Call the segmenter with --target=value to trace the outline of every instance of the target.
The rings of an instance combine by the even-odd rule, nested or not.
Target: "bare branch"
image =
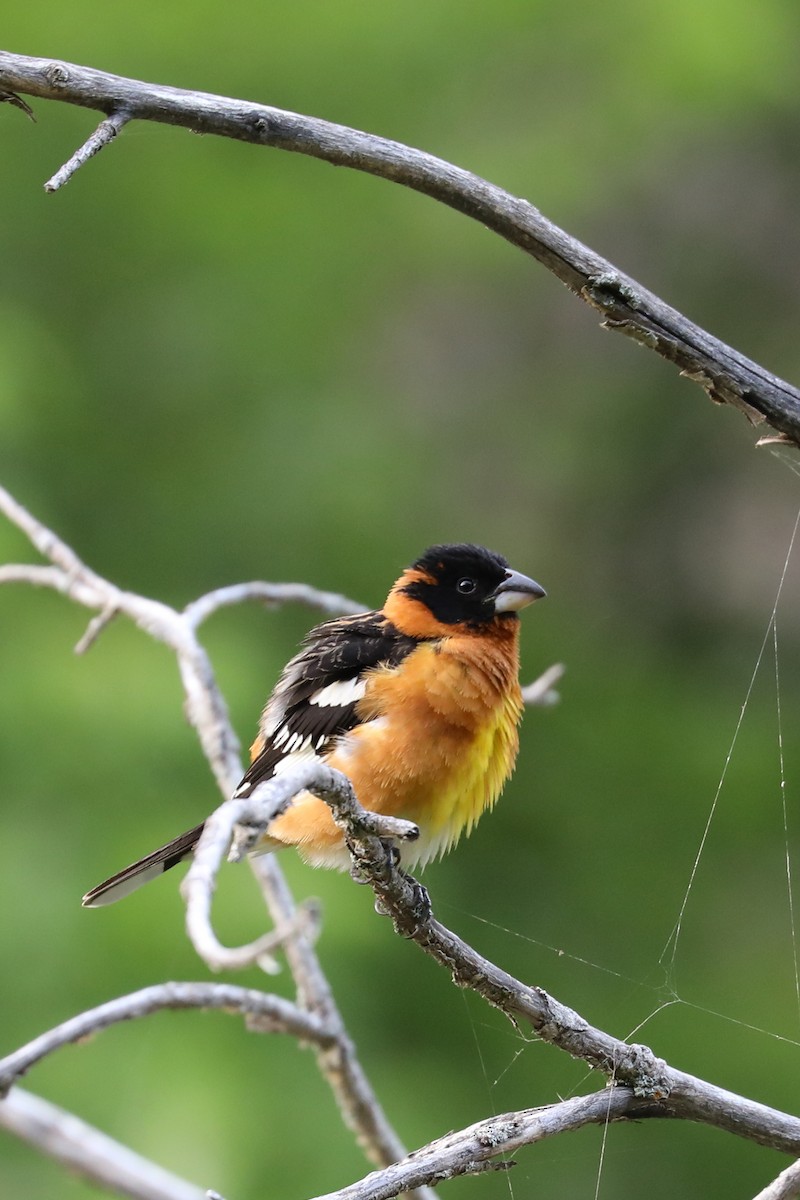
[[[88,569],[69,546],[18,502],[12,496],[5,488],[0,487],[0,509],[12,523],[20,529],[43,558],[48,559],[68,576],[80,577],[87,580],[103,582]]]
[[[185,607],[183,613],[193,629],[197,629],[201,623],[220,608],[253,600],[261,602],[270,607],[293,602],[313,609],[318,609],[331,616],[356,614],[364,611],[364,606],[340,594],[322,591],[301,583],[271,583],[260,581],[253,581],[219,588],[199,598]]]
[[[652,1102],[636,1097],[631,1089],[610,1088],[589,1097],[580,1097],[547,1107],[502,1114],[456,1132],[452,1132],[421,1148],[386,1169],[372,1173],[360,1181],[316,1200],[389,1200],[410,1189],[436,1185],[444,1181],[461,1176],[479,1174],[491,1169],[508,1169],[516,1165],[512,1160],[494,1164],[494,1158],[561,1133],[574,1131],[588,1124],[609,1122],[629,1117],[638,1119],[652,1114]]]
[[[563,676],[566,669],[563,664],[553,664],[530,684],[522,688],[522,695],[524,703],[531,707],[548,707],[559,702],[560,697],[555,689],[555,685]]]
[[[362,832],[357,812],[350,806],[337,812],[335,819],[345,827],[348,845],[356,867],[375,892],[378,911],[391,917],[397,933],[413,941],[450,972],[456,985],[472,989],[517,1024],[520,1019],[528,1022],[538,1036],[606,1074],[615,1083],[632,1085],[635,1095],[651,1099],[660,1114],[707,1123],[775,1149],[800,1154],[800,1119],[762,1105],[669,1066],[644,1045],[628,1044],[590,1025],[586,1020],[540,988],[527,985],[491,963],[433,917],[428,896],[417,882],[398,868],[379,840]]]
[[[36,565],[0,567],[0,582],[25,582],[54,589],[101,614],[113,609],[131,618],[140,628],[175,651],[186,697],[186,710],[224,797],[231,794],[242,774],[237,741],[208,656],[198,641],[190,619],[163,604],[121,590],[89,570],[67,545],[16,501],[5,489],[0,488],[0,512],[4,513],[54,565],[46,567]],[[276,862],[262,859],[250,863],[263,892],[296,983],[301,1007],[317,1014],[337,1040],[327,1048],[314,1046],[318,1066],[333,1092],[343,1119],[369,1160],[383,1166],[405,1156],[405,1148],[388,1121],[361,1066],[313,947],[314,922],[308,905],[299,910]],[[261,942],[262,960],[276,943],[274,931]],[[423,1188],[415,1200],[430,1200]],[[297,935],[284,940],[291,928]]]
[[[222,946],[214,934],[211,918],[211,904],[217,875],[223,859],[233,839],[232,859],[237,862],[252,849],[269,824],[284,811],[299,792],[313,787],[314,793],[330,803],[335,816],[345,811],[373,836],[414,840],[419,834],[418,827],[409,822],[365,812],[356,801],[350,782],[345,776],[319,762],[312,761],[285,772],[258,786],[249,798],[228,800],[208,818],[181,889],[186,905],[187,932],[197,952],[212,970],[234,969],[260,962],[275,949],[274,935],[268,935],[248,946],[231,949]]]
[[[117,1194],[139,1200],[207,1200],[207,1192],[152,1163],[78,1118],[53,1104],[21,1089],[15,1089],[8,1097],[0,1101],[0,1126],[97,1184]]]
[[[56,191],[70,179],[80,167],[114,139],[131,117],[125,110],[118,110],[100,123],[95,131],[86,141],[44,186],[46,192],[51,193]]]
[[[170,647],[176,654],[186,697],[186,713],[199,738],[205,755],[224,794],[229,794],[240,776],[239,746],[231,725],[226,705],[216,685],[210,661],[187,622],[176,611],[165,604],[121,590],[89,569],[61,539],[35,518],[4,489],[0,487],[0,509],[29,539],[35,547],[57,570],[32,566],[25,568],[13,565],[7,574],[0,573],[0,583],[26,581],[58,590],[74,601],[102,614],[112,609],[127,616],[152,637]]]
[[[435,1184],[459,1176],[478,1173],[486,1168],[492,1158],[563,1133],[574,1131],[589,1124],[602,1124],[628,1117],[651,1116],[651,1107],[627,1088],[609,1088],[587,1097],[577,1097],[551,1106],[503,1114],[449,1134],[415,1151],[403,1160],[383,1170],[371,1173],[361,1181],[315,1200],[389,1200],[408,1188]]]
[[[131,119],[155,121],[308,155],[375,175],[423,193],[480,222],[543,264],[577,295],[601,313],[603,328],[620,331],[675,364],[684,376],[700,384],[712,400],[733,405],[755,422],[766,421],[787,441],[800,446],[800,392],[687,319],[606,260],[546,219],[533,205],[448,162],[402,144],[333,123],[255,103],[133,80],[69,63],[0,52],[0,88],[95,109],[111,115],[123,109]]]
[[[165,1009],[219,1009],[247,1016],[249,1026],[261,1032],[281,1032],[327,1049],[335,1037],[316,1014],[305,1012],[287,1000],[252,989],[219,983],[172,982],[151,986],[107,1002],[66,1021],[36,1038],[0,1061],[0,1096],[5,1095],[15,1082],[34,1065],[56,1050],[123,1021],[144,1017]]]
[[[91,619],[84,634],[75,646],[74,651],[76,655],[81,655],[88,651],[103,631],[118,613],[118,609],[109,605],[97,616]]]
[[[788,1167],[769,1185],[757,1194],[754,1200],[796,1200],[800,1195],[800,1161],[796,1161]]]
[[[296,938],[285,942],[284,951],[297,986],[300,1003],[318,1014],[330,1029],[337,1031],[337,1039],[327,1051],[315,1050],[318,1066],[335,1094],[341,1115],[367,1157],[382,1166],[404,1158],[406,1149],[387,1120],[362,1069],[318,959],[307,939]],[[289,918],[294,909],[294,903],[284,876],[273,855],[262,855],[248,861],[261,886],[274,923],[278,927]],[[424,1187],[413,1191],[414,1200],[435,1200],[434,1195]]]
[[[377,835],[385,836],[386,828],[375,825],[352,798],[352,790],[328,770],[328,778],[315,780],[314,790],[332,805],[336,818],[343,826],[359,870],[370,881],[381,910],[390,915],[398,932],[414,941],[452,973],[455,983],[471,988],[515,1021],[526,1020],[541,1038],[582,1059],[618,1082],[631,1084],[637,1094],[651,1098],[664,1116],[678,1116],[715,1125],[792,1154],[800,1153],[800,1121],[673,1069],[654,1056],[647,1047],[628,1045],[591,1026],[577,1014],[538,988],[530,987],[493,965],[432,917],[426,894],[413,879],[396,869]],[[185,617],[162,604],[123,592],[91,573],[60,540],[0,489],[0,507],[59,568],[12,568],[8,580],[29,572],[31,581],[57,587],[73,598],[102,611],[113,603],[151,634],[176,649],[187,693],[187,704],[208,757],[215,764],[224,793],[229,794],[239,777],[239,765],[214,755],[220,741],[230,745],[234,739],[211,667]],[[404,1154],[362,1074],[329,989],[307,938],[291,938],[285,943],[303,1007],[314,1008],[336,1039],[334,1048],[316,1051],[346,1119],[370,1156],[386,1164]],[[208,936],[215,941],[209,916],[215,876],[236,820],[259,821],[265,810],[256,811],[255,801],[280,805],[288,801],[289,795],[269,785],[254,798],[254,810],[230,800],[210,819],[194,867],[186,878],[194,940]],[[253,865],[279,927],[289,923],[296,911],[276,863],[257,858]],[[283,776],[289,790],[299,784]]]
[[[471,988],[516,1023],[521,1019],[529,1023],[538,1036],[602,1071],[616,1083],[631,1084],[635,1095],[650,1100],[653,1115],[677,1117],[708,1123],[768,1146],[790,1152],[800,1152],[800,1119],[749,1100],[666,1065],[646,1046],[628,1044],[594,1027],[541,989],[525,984],[494,965],[433,918],[427,894],[417,882],[396,867],[380,838],[398,835],[398,831],[386,828],[382,819],[361,809],[345,776],[312,762],[258,787],[251,800],[226,802],[209,820],[195,860],[184,882],[188,930],[197,950],[215,967],[219,950],[211,924],[210,908],[215,878],[236,822],[252,823],[258,833],[284,809],[293,795],[309,787],[332,807],[334,818],[345,834],[357,871],[375,891],[378,911],[390,916],[399,935],[409,938],[450,971],[456,985]],[[399,833],[413,836],[414,826]]]

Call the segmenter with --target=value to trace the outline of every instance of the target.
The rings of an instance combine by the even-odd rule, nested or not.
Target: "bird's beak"
[[[537,600],[546,596],[546,592],[540,585],[530,578],[516,571],[508,570],[505,578],[492,594],[496,613],[515,612],[520,610]]]

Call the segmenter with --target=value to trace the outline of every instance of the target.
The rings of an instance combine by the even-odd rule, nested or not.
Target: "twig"
[[[753,421],[767,421],[785,440],[800,446],[800,391],[699,327],[599,255],[547,220],[533,205],[452,164],[405,145],[333,123],[255,103],[124,78],[74,64],[0,51],[0,88],[95,109],[110,114],[124,110],[131,119],[154,121],[308,155],[375,175],[423,193],[480,222],[543,264],[577,295],[601,313],[603,327],[623,333],[675,364],[686,377],[700,384],[711,399],[739,408]]]
[[[0,1060],[0,1098],[35,1064],[56,1050],[123,1021],[144,1017],[165,1009],[217,1009],[239,1013],[248,1018],[248,1026],[261,1032],[278,1032],[291,1035],[302,1041],[328,1048],[335,1038],[318,1015],[304,1011],[287,1000],[252,989],[220,983],[173,982],[150,986],[107,1002],[67,1020]]]
[[[764,1189],[755,1196],[753,1200],[796,1200],[800,1195],[800,1161],[795,1161]]]
[[[113,140],[130,119],[130,115],[124,110],[117,110],[99,124],[96,130],[59,170],[44,184],[45,192],[53,193],[70,180],[79,168]]]
[[[295,938],[285,942],[284,951],[297,987],[299,1002],[319,1015],[338,1037],[327,1051],[313,1047],[319,1068],[334,1092],[342,1118],[364,1153],[372,1161],[384,1166],[405,1157],[406,1150],[375,1098],[370,1084],[361,1066],[322,968],[307,939]],[[284,876],[274,857],[265,855],[249,860],[249,864],[260,884],[272,918],[276,926],[287,920],[294,908],[294,903]],[[435,1200],[434,1194],[424,1187],[413,1191],[414,1200]]]
[[[553,664],[531,683],[522,688],[522,695],[524,703],[530,707],[549,707],[559,702],[559,695],[554,686],[563,676],[566,669],[563,664]]]
[[[238,861],[248,853],[271,821],[286,809],[293,798],[301,791],[312,788],[314,793],[331,804],[335,819],[345,819],[340,815],[345,813],[362,828],[369,829],[371,837],[415,840],[419,833],[418,827],[409,822],[365,812],[357,802],[348,778],[319,762],[311,761],[279,775],[256,788],[249,798],[227,800],[207,820],[181,889],[186,905],[186,928],[194,948],[212,970],[235,969],[258,962],[275,947],[262,938],[248,946],[231,950],[221,945],[215,935],[211,919],[211,905],[217,873],[232,841],[231,859]]]
[[[97,1184],[117,1194],[139,1200],[207,1200],[207,1192],[145,1159],[72,1114],[41,1098],[18,1088],[0,1103],[0,1126]]]
[[[356,1183],[315,1200],[389,1200],[407,1188],[436,1184],[457,1176],[480,1173],[496,1155],[510,1153],[522,1147],[593,1124],[625,1118],[652,1115],[647,1102],[638,1099],[629,1088],[616,1088],[595,1093],[587,1097],[577,1097],[550,1106],[502,1114],[445,1136],[415,1151],[403,1160],[383,1170],[372,1173]]]
[[[364,611],[364,606],[340,594],[322,591],[301,583],[272,583],[260,581],[254,581],[215,589],[186,606],[182,612],[194,630],[220,608],[252,600],[261,602],[269,606],[292,603],[319,610],[331,616],[356,614]]]
[[[88,651],[103,631],[117,614],[118,610],[114,606],[109,606],[91,620],[85,632],[74,648],[74,654],[81,655]]]

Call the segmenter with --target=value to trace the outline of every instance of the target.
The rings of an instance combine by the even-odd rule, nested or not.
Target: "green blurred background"
[[[524,679],[558,659],[568,665],[558,708],[526,714],[519,768],[498,809],[457,852],[425,873],[438,915],[489,956],[621,1037],[633,1031],[673,1064],[775,1106],[797,1111],[800,1021],[788,904],[772,643],[768,645],[691,891],[676,952],[658,961],[678,914],[770,614],[800,499],[794,454],[754,448],[758,433],[654,356],[600,330],[596,318],[539,266],[476,224],[403,189],[318,162],[161,127],[135,125],[54,197],[40,186],[93,128],[93,113],[36,101],[37,124],[0,107],[0,480],[111,581],[175,604],[239,579],[302,580],[377,604],[400,567],[433,540],[471,539],[493,546],[548,587],[549,600],[524,616]],[[798,8],[792,0],[552,5],[539,0],[393,5],[346,2],[137,5],[134,9],[44,0],[3,13],[4,49],[59,57],[126,75],[263,101],[380,133],[439,154],[519,194],[700,323],[783,377],[798,380]],[[1,592],[0,1005],[3,1053],[79,1010],[157,980],[208,977],[184,937],[176,873],[110,910],[81,910],[84,889],[206,814],[218,797],[183,714],[175,664],[168,653],[120,620],[83,659],[71,654],[88,616],[55,595],[10,586]],[[346,1184],[366,1170],[310,1057],[287,1040],[251,1035],[226,1015],[167,1014],[111,1031],[36,1068],[25,1083],[163,1164],[233,1200],[308,1196]],[[552,1049],[527,1040],[393,934],[362,887],[285,859],[296,893],[321,896],[327,917],[319,951],[376,1090],[410,1147],[497,1111],[546,1103],[603,1082]],[[521,1152],[513,1175],[454,1182],[442,1194],[457,1196],[750,1197],[786,1164],[782,1157],[704,1127],[653,1123],[610,1130],[597,1194],[602,1132],[590,1130]],[[264,698],[313,616],[246,607],[218,614],[204,632],[243,743],[249,742]],[[797,863],[799,574],[791,561],[778,620],[789,852]],[[0,1194],[14,1198],[82,1200],[96,1191],[0,1133]],[[260,932],[264,918],[249,872],[228,868],[219,893],[219,927],[230,941]],[[36,559],[20,534],[1,524],[0,561]],[[290,994],[287,974],[265,984]]]

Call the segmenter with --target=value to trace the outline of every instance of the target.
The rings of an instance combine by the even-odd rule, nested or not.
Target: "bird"
[[[260,784],[297,763],[317,758],[348,776],[363,809],[407,820],[419,826],[420,836],[403,852],[404,866],[422,866],[451,848],[495,803],[515,765],[523,704],[519,680],[519,611],[547,594],[536,581],[510,568],[504,556],[476,544],[434,544],[399,575],[381,609],[328,620],[312,629],[283,671],[262,713],[248,768],[233,796],[245,798]],[[311,866],[346,869],[350,856],[326,802],[304,790],[269,825],[252,853],[265,853],[293,845]],[[112,903],[190,856],[204,829],[201,823],[91,889],[82,900],[87,908]]]

